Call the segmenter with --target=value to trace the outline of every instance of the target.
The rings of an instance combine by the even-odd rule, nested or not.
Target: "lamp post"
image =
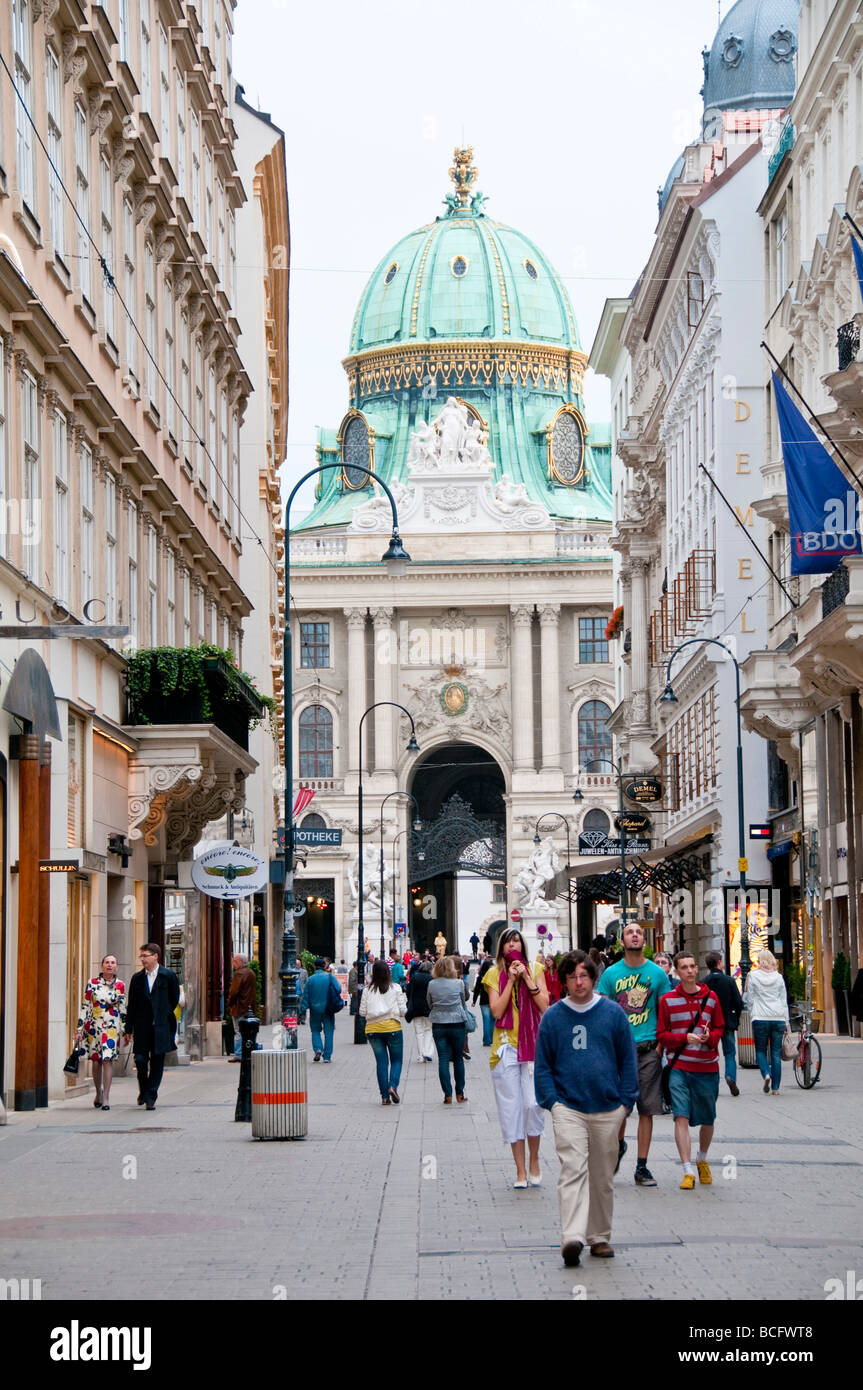
[[[746,854],[742,741],[740,700],[741,696],[739,663],[724,643],[715,638],[694,638],[682,643],[671,652],[666,668],[666,686],[659,702],[666,705],[678,703],[670,682],[671,666],[677,655],[687,647],[700,644],[718,646],[734,664],[736,680],[738,832],[738,851],[739,898],[738,907],[740,926],[740,963],[741,979],[744,983],[750,968],[746,876]]]
[[[402,711],[411,723],[411,735],[407,748],[407,752],[419,752],[414,721],[410,713],[403,705],[393,701],[378,701],[368,707],[360,718],[358,734],[358,914],[357,971],[358,1000],[361,995],[365,979],[365,929],[363,917],[363,893],[364,885],[363,862],[363,792],[362,779],[363,757],[363,724],[367,716],[377,708],[389,706]],[[363,1022],[358,1011],[355,1017],[355,1043],[365,1042]]]
[[[296,1018],[298,1001],[296,986],[297,981],[293,855],[294,850],[293,740],[290,557],[290,510],[295,496],[301,486],[311,478],[327,470],[343,467],[341,462],[332,461],[309,470],[295,485],[289,495],[285,510],[285,624],[283,636],[283,664],[285,699],[284,820],[285,824],[283,924],[282,960],[279,975],[282,983],[281,996],[281,1018],[294,1020],[287,1025],[286,1048],[295,1051],[298,1046]],[[397,576],[410,559],[399,537],[397,509],[394,498],[386,483],[370,469],[354,464],[353,466],[381,485],[390,502],[392,514],[392,533],[388,547],[382,559],[391,575]]]
[[[535,829],[534,844],[538,847],[540,843],[539,829],[541,822],[550,816],[554,816],[563,823],[566,832],[567,854],[567,868],[571,862],[571,854],[570,833],[568,820],[561,813],[549,812],[540,816],[536,822]],[[572,904],[569,892],[567,892],[568,908],[569,945],[570,952],[573,948]]]
[[[381,802],[380,821],[380,943],[381,958],[384,956],[385,948],[384,880],[384,834],[383,811],[386,802],[394,796],[404,796],[409,798],[413,804],[415,813],[411,828],[417,834],[422,828],[422,823],[419,817],[419,810],[416,798],[410,793],[399,791],[394,791],[386,795]],[[392,926],[395,934],[395,919]],[[392,904],[395,908],[395,896]]]
[[[627,919],[627,890],[625,857],[626,851],[626,833],[623,821],[624,813],[622,780],[624,775],[618,764],[608,756],[600,759],[591,759],[588,764],[582,766],[581,771],[589,771],[592,765],[607,763],[615,770],[618,784],[618,819],[620,823],[619,834],[620,857],[621,863],[621,938]],[[584,799],[581,790],[577,787],[573,795],[573,800],[579,802]]]

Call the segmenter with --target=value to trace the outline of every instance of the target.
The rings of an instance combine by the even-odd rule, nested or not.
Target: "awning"
[[[675,849],[666,845],[639,855],[626,855],[626,885],[629,895],[652,887],[666,894],[698,881],[707,881],[710,876],[709,858],[701,851],[714,840],[712,834],[707,834],[692,843]],[[601,898],[621,899],[621,874],[620,855],[597,858],[586,857],[579,862],[567,866],[567,870],[557,875],[551,886],[556,897],[571,901]]]
[[[766,854],[767,860],[773,860],[784,856],[790,854],[793,844],[790,838],[775,845],[768,847]]]

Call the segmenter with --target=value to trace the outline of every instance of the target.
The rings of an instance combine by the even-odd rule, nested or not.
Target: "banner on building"
[[[863,298],[863,247],[855,236],[851,235],[851,241],[856,271],[861,292],[861,298]]]
[[[863,554],[861,545],[858,496],[787,393],[775,371],[772,378],[780,430],[788,496],[792,575],[830,573],[848,556]]]

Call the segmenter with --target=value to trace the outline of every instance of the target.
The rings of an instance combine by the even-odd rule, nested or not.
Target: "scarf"
[[[514,1002],[519,1014],[517,1045],[517,1058],[519,1062],[531,1062],[535,1060],[536,1039],[542,1015],[525,978],[520,978],[517,987],[514,987],[505,1013],[497,1022],[497,1027],[504,1031],[510,1031],[515,1026],[514,1017]],[[522,952],[518,952],[504,958],[504,962],[519,961],[529,969],[528,964]],[[505,987],[505,974],[498,983],[499,990]],[[529,975],[530,983],[534,983]]]

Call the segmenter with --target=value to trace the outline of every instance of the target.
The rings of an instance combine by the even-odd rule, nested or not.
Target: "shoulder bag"
[[[685,1040],[675,1052],[666,1066],[662,1069],[661,1078],[661,1087],[662,1095],[666,1105],[671,1106],[670,1075],[671,1071],[676,1064],[687,1045],[687,1040]],[[700,1002],[697,1016],[692,1022],[691,1026],[687,1028],[687,1032],[693,1031],[701,1019],[704,1005],[708,996],[704,996]]]

